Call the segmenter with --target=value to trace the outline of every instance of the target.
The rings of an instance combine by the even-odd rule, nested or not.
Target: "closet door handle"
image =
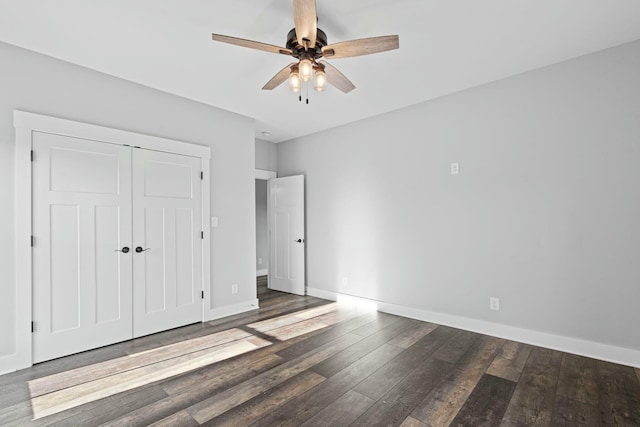
[[[135,250],[138,254],[139,253],[149,250],[151,248],[144,248],[143,250],[143,248],[139,246],[135,248]]]
[[[126,247],[126,246],[121,249],[118,249],[114,251],[125,253],[125,254],[129,252],[130,251],[129,247]]]

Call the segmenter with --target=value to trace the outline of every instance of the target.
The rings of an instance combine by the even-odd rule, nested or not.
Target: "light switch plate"
[[[219,222],[217,217],[213,216],[215,217],[211,217],[211,227],[213,228],[218,227]]]
[[[451,163],[450,167],[451,173],[451,175],[458,175],[459,173],[459,163],[455,162],[456,163]]]

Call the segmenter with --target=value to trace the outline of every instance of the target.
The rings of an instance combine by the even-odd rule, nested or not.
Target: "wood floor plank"
[[[521,375],[503,420],[514,425],[548,426],[550,424],[554,406],[562,356],[558,351],[539,348],[534,348],[531,353]]]
[[[377,313],[369,313],[355,318],[344,321],[325,330],[319,330],[315,336],[309,338],[288,346],[276,353],[285,359],[290,360],[308,352],[315,348],[325,344],[341,336],[351,332],[363,326],[374,322],[377,317]]]
[[[439,385],[430,393],[424,399],[410,415],[428,425],[449,425],[455,417],[488,367],[492,362],[499,349],[503,345],[503,340],[492,337],[484,336],[472,344],[471,348],[458,360],[455,367]]]
[[[35,418],[39,418],[77,406],[157,381],[223,360],[238,354],[244,353],[270,344],[269,342],[254,337],[237,341],[154,364],[152,367],[147,366],[123,372],[104,378],[78,385],[41,396],[32,399],[32,406]]]
[[[10,384],[0,387],[0,414],[2,413],[2,409],[13,405],[21,403],[30,398],[30,394],[28,386],[24,381]]]
[[[200,425],[185,411],[180,411],[169,416],[152,424],[149,424],[149,427],[177,427],[175,426],[184,427],[195,427]]]
[[[558,383],[557,394],[592,406],[597,406],[599,401],[598,392],[598,377],[596,364],[595,360],[580,356],[564,353],[562,359]]]
[[[551,425],[556,426],[565,426],[569,427],[586,426],[597,426],[601,425],[600,418],[600,413],[598,408],[594,406],[568,398],[564,396],[558,395],[554,407],[551,419]]]
[[[188,411],[194,419],[201,424],[214,418],[242,403],[274,387],[292,377],[304,371],[363,338],[353,334],[347,334],[309,353],[294,359],[225,391],[190,407]]]
[[[242,370],[248,367],[252,369],[256,367],[260,368],[268,366],[273,367],[284,362],[284,359],[272,353],[258,352],[253,352],[242,355],[246,357],[237,358],[227,362],[214,364],[167,380],[161,383],[162,388],[170,395],[177,395],[181,393],[188,392],[194,388],[201,387],[204,382],[210,385],[216,386],[220,381],[224,382],[227,378],[232,379]]]
[[[454,363],[468,350],[471,345],[479,339],[481,335],[473,332],[457,330],[455,334],[436,351],[432,356],[443,360]]]
[[[470,426],[493,425],[499,425],[503,417],[516,386],[515,382],[487,374],[484,374],[452,422],[453,426]]]
[[[340,426],[347,426],[351,424],[374,404],[373,400],[354,391],[350,390],[301,425],[303,427]]]
[[[516,382],[518,381],[533,347],[529,345],[512,341],[505,341],[499,352],[487,371],[487,373],[495,376]]]
[[[76,426],[91,427],[100,425],[109,421],[114,418],[126,413],[146,406],[166,397],[166,393],[156,385],[143,387],[82,405],[67,410],[47,417],[32,421],[28,424],[31,426],[46,426],[59,427]]]
[[[425,424],[418,420],[410,416],[409,415],[403,422],[400,426],[401,427],[430,427]]]
[[[264,333],[281,327],[299,323],[303,320],[307,320],[318,316],[337,311],[338,309],[337,303],[323,305],[309,309],[299,310],[293,313],[248,324],[247,327]]]
[[[109,346],[80,353],[38,364],[26,369],[4,375],[0,375],[0,390],[4,390],[5,387],[12,384],[22,384],[24,387],[24,382],[76,368],[109,360],[127,355],[127,351],[134,345],[131,340],[126,342],[114,344]]]
[[[317,330],[327,328],[341,321],[357,315],[357,313],[353,312],[346,313],[344,312],[331,312],[289,325],[280,327],[266,332],[265,334],[281,341],[285,341],[298,336]]]
[[[250,424],[260,419],[273,410],[288,401],[304,393],[325,380],[325,378],[311,371],[304,371],[262,394],[255,397],[211,420],[203,424],[205,426],[220,426],[235,427],[240,425],[245,426]]]
[[[277,425],[282,427],[287,426],[297,426],[314,416],[371,374],[397,356],[403,349],[392,345],[386,344],[381,346],[309,391],[283,405],[256,422],[251,426],[263,426],[267,427]]]
[[[349,347],[321,363],[311,368],[315,372],[327,378],[332,376],[345,368],[372,351],[396,337],[399,332],[414,324],[415,321],[408,319],[402,319],[381,329],[377,332],[368,336],[354,345]]]
[[[181,388],[168,396],[162,399],[118,417],[114,417],[110,422],[110,426],[147,425],[160,420],[176,412],[182,411],[214,395],[263,373],[283,363],[282,359],[272,354],[268,354],[259,359],[250,359],[241,363],[238,361],[224,362],[215,369],[216,375],[209,375],[187,388]],[[161,383],[161,387],[166,387],[166,383]]]
[[[398,334],[396,338],[395,338],[389,342],[391,345],[395,345],[404,348],[408,348],[425,336],[435,330],[439,325],[431,323],[419,322],[419,323]]]
[[[601,414],[601,421],[603,425],[640,425],[640,388],[633,368],[602,361],[596,361],[598,379],[599,401],[599,407]]]
[[[455,329],[441,326],[437,328],[410,347],[401,353],[395,358],[367,378],[355,387],[354,390],[374,400],[378,400],[392,388],[410,374],[427,358],[455,334]]]
[[[390,390],[367,411],[351,425],[356,426],[387,425],[399,425],[406,419],[423,399],[425,395],[429,394],[443,379],[454,365],[449,362],[433,357],[429,357],[404,379]]]
[[[377,332],[381,329],[390,325],[400,320],[401,317],[384,313],[379,312],[376,317],[374,321],[359,328],[353,331],[353,333],[358,335],[367,336],[373,334]]]
[[[86,366],[33,380],[28,383],[31,397],[35,397],[52,392],[113,375],[114,372],[122,372],[154,364],[163,361],[243,339],[252,336],[248,332],[238,329],[228,330],[184,341],[170,345]]]

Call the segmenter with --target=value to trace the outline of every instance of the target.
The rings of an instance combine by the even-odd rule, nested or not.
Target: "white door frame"
[[[202,225],[203,235],[202,248],[203,264],[202,279],[205,296],[203,306],[203,315],[213,309],[210,305],[210,227],[204,227],[210,211],[210,176],[209,172],[211,151],[209,147],[94,125],[27,112],[14,110],[14,125],[16,133],[15,172],[16,209],[15,213],[16,249],[16,332],[15,353],[2,362],[16,370],[32,366],[32,336],[31,332],[32,310],[32,258],[31,247],[32,225],[31,217],[32,209],[32,176],[31,165],[32,133],[36,131],[115,144],[134,146],[146,149],[186,155],[200,158],[202,170],[205,178],[202,183]]]
[[[267,181],[273,178],[277,178],[277,172],[273,171],[259,169],[255,169],[255,180],[263,180]],[[267,219],[269,215],[269,208],[270,200],[267,194]],[[269,235],[269,231],[270,233],[269,226],[269,221],[267,221],[267,231]],[[269,277],[269,273],[267,273],[267,277]],[[269,252],[269,258],[271,255]]]

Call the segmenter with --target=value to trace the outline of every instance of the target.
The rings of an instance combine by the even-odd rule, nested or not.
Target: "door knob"
[[[143,250],[143,248],[139,246],[135,248],[135,250],[138,254],[139,253],[149,250],[151,248],[144,248]]]
[[[130,251],[129,247],[125,247],[127,246],[123,247],[120,251],[120,249],[114,250],[120,252],[127,254],[125,253],[128,253]]]
[[[294,242],[301,243],[305,242],[304,241],[304,239],[296,239],[298,240],[294,240]]]

